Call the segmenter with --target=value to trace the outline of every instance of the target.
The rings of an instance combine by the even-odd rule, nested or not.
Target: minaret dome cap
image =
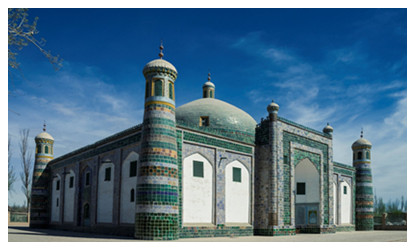
[[[177,74],[177,69],[169,62],[163,59],[164,54],[163,51],[164,48],[162,44],[161,43],[160,48],[159,59],[157,59],[153,60],[146,64],[143,70],[144,75],[148,70],[153,69],[153,68],[168,69],[175,72],[176,76]]]
[[[324,127],[323,132],[326,133],[332,133],[333,131],[333,127],[329,125],[329,123],[327,123],[327,125]]]
[[[267,110],[269,113],[278,112],[279,108],[279,105],[272,100],[272,102],[268,105]]]
[[[209,87],[214,88],[215,88],[215,86],[211,81],[211,79],[210,75],[212,74],[208,73],[208,81],[204,83],[203,88]]]
[[[54,139],[50,134],[44,131],[45,132],[42,132],[35,137],[35,141],[37,139],[46,139],[51,140],[53,141]]]
[[[352,149],[359,148],[357,147],[361,148],[362,147],[371,148],[372,146],[371,142],[364,138],[363,137],[363,129],[362,129],[360,138],[353,143],[352,145]]]

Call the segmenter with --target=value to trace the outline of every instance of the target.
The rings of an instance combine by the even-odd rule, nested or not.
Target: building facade
[[[202,98],[175,108],[175,81],[178,75],[176,68],[164,59],[161,45],[160,58],[149,62],[144,68],[143,72],[146,82],[144,119],[142,123],[87,146],[53,159],[53,138],[45,131],[36,137],[37,148],[31,207],[31,226],[56,228],[80,231],[126,235],[145,240],[171,240],[189,237],[243,236],[256,235],[294,235],[299,232],[322,233],[333,233],[344,230],[373,230],[373,196],[370,163],[371,143],[362,137],[353,144],[353,166],[333,162],[333,129],[329,124],[320,132],[278,116],[279,106],[273,100],[267,108],[269,115],[258,123],[246,112],[230,104],[215,98],[215,87],[209,75],[208,80],[202,87]]]

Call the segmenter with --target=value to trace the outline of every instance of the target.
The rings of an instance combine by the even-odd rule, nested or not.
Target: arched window
[[[362,159],[362,152],[358,152],[357,159],[360,160]]]
[[[368,150],[366,153],[366,159],[370,159],[370,152]]]
[[[209,92],[209,97],[212,98],[213,98],[213,91],[211,89]]]
[[[173,85],[170,81],[169,84],[169,98],[173,100],[174,100],[174,90]]]
[[[38,145],[37,148],[36,152],[37,151],[36,153],[41,153],[41,145]]]
[[[154,86],[154,95],[157,96],[163,96],[163,84],[162,80],[159,79],[155,81]]]
[[[135,193],[134,189],[131,189],[130,192],[130,202],[134,202],[135,200]]]
[[[45,154],[48,154],[49,153],[48,146],[45,146]]]
[[[151,89],[150,82],[147,81],[146,84],[146,98],[150,96],[151,96]]]

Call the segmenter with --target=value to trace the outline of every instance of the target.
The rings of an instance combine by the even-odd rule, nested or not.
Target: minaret
[[[352,147],[353,153],[353,165],[356,169],[356,196],[355,200],[356,226],[356,230],[374,230],[374,223],[373,214],[374,210],[373,205],[373,190],[371,168],[371,151],[372,144],[367,140],[363,138],[363,129],[361,132],[361,137],[357,141],[353,143]]]
[[[270,190],[269,195],[270,195],[268,208],[268,225],[271,229],[275,226],[278,226],[278,220],[277,191],[278,193],[277,187],[278,183],[277,178],[278,169],[277,162],[278,157],[277,152],[277,132],[278,134],[277,122],[279,106],[273,101],[268,105],[267,110],[269,114],[269,143],[271,155],[270,170],[269,174],[270,186]]]
[[[212,74],[208,73],[208,80],[203,86],[203,98],[215,98],[215,86],[211,81],[211,75]]]
[[[49,169],[47,169],[47,163],[53,159],[53,147],[54,139],[51,135],[46,132],[46,124],[44,124],[43,132],[42,132],[35,137],[36,148],[35,161],[33,173],[33,177],[31,194],[30,211],[30,227],[47,227],[49,220],[49,212],[48,214],[49,206],[48,200],[49,194],[48,186],[49,182]]]
[[[143,72],[146,82],[145,108],[142,129],[142,134],[140,160],[140,169],[137,181],[137,191],[135,225],[135,237],[139,239],[150,240],[171,240],[178,239],[178,222],[179,213],[178,194],[179,196],[178,184],[177,145],[175,107],[174,85],[177,75],[177,70],[173,65],[163,59],[163,47],[161,44],[159,58],[150,62],[144,67]]]

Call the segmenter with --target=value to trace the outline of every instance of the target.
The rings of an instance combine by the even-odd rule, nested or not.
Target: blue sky
[[[174,64],[179,73],[176,83],[176,107],[201,97],[203,84],[209,71],[216,86],[216,97],[245,110],[258,122],[267,115],[266,108],[271,99],[280,105],[279,115],[320,131],[329,122],[334,128],[334,161],[352,165],[351,145],[358,137],[363,126],[365,137],[373,143],[372,158],[373,176],[376,194],[387,200],[406,196],[407,162],[407,24],[407,9],[29,9],[30,17],[39,16],[38,26],[39,36],[47,39],[46,48],[64,59],[63,67],[57,72],[34,46],[25,47],[17,57],[21,64],[20,72],[13,71],[9,76],[8,117],[8,132],[13,144],[12,164],[19,169],[18,142],[20,129],[29,128],[34,152],[34,138],[42,130],[43,120],[47,122],[47,130],[55,139],[54,153],[57,157],[142,122],[144,95],[144,80],[142,69],[147,62],[157,58],[159,43],[163,40],[165,59]],[[14,185],[14,192],[9,193],[9,204],[22,204],[19,182]]]

